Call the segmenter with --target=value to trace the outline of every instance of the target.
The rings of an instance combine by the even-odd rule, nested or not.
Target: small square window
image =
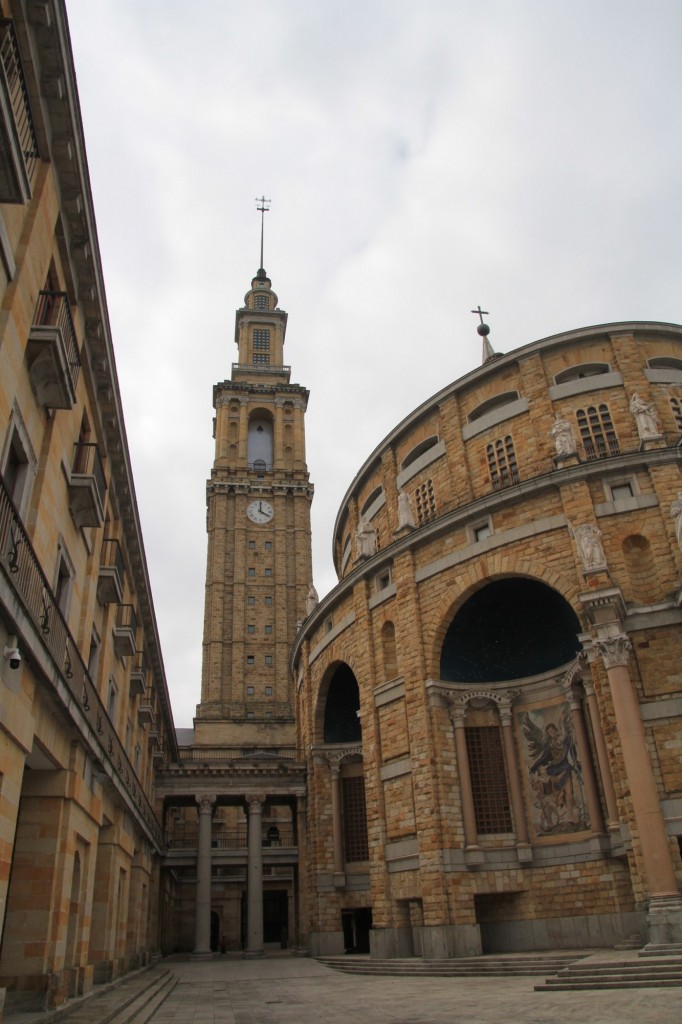
[[[386,569],[376,577],[376,588],[377,594],[390,586],[391,582],[391,574],[390,569]]]
[[[273,714],[272,711],[266,711],[265,713],[265,717],[266,719],[270,719],[273,718]]]
[[[266,551],[271,551],[272,549],[272,542],[266,541],[264,546]]]
[[[271,577],[273,573],[273,572],[272,568],[267,567],[269,568],[265,568],[264,573],[266,577]]]
[[[324,629],[326,633],[331,632],[333,625],[333,620],[332,616],[328,616],[324,621]]]
[[[248,546],[249,550],[255,550],[256,546],[256,542],[254,540],[250,540],[249,542],[248,540]]]
[[[628,483],[622,483],[618,484],[612,485],[610,487],[613,502],[622,499],[632,498],[634,495],[632,484]]]
[[[253,711],[247,711],[246,716],[247,719],[254,719],[255,717],[255,712]]]
[[[271,655],[265,655],[264,662],[265,660],[265,665],[272,665],[273,663],[273,659]]]
[[[265,596],[264,601],[265,605],[272,605],[273,601],[272,596]]]
[[[256,604],[256,600],[255,596],[251,595],[247,597],[247,604],[250,605],[254,605]]]
[[[255,690],[254,686],[247,686],[247,691],[246,689],[247,696],[253,696],[255,692]]]
[[[247,575],[250,577],[255,577],[256,573],[256,572],[255,568],[251,567],[250,566],[247,570]]]
[[[272,625],[268,624],[264,626],[264,630],[265,634],[272,634]]]
[[[253,655],[247,655],[246,660],[246,664],[249,665],[254,665],[255,663],[255,656]]]
[[[271,696],[273,692],[273,688],[270,686],[266,686],[264,691],[266,696]]]
[[[488,523],[473,528],[473,532],[474,538],[477,543],[484,540],[491,536],[491,530],[490,525]]]
[[[250,634],[255,634],[256,630],[256,628],[254,624],[248,624],[247,627],[247,632]]]

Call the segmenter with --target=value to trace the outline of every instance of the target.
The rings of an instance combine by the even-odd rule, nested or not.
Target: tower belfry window
[[[254,309],[265,310],[269,309],[269,299],[268,295],[264,294],[257,294],[254,298]]]
[[[254,329],[253,335],[254,351],[269,351],[270,347],[270,329]]]

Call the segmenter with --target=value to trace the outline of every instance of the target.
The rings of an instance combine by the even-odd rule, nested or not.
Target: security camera
[[[4,656],[7,660],[11,669],[15,670],[19,668],[22,660],[18,647],[16,635],[9,635],[4,651]]]

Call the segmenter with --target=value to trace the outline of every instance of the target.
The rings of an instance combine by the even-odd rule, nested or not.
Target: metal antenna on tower
[[[261,231],[260,254],[260,270],[264,269],[263,257],[264,237],[264,213],[269,211],[271,200],[267,199],[264,196],[256,197],[255,201],[259,204],[256,209],[261,213]]]

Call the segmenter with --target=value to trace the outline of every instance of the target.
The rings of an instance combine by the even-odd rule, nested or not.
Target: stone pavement
[[[428,978],[364,977],[340,973],[308,959],[273,956],[256,961],[218,957],[204,963],[174,956],[161,962],[178,976],[178,984],[149,1024],[573,1024],[679,1024],[682,1020],[682,990],[659,988],[622,991],[536,992],[532,989],[538,978]]]

